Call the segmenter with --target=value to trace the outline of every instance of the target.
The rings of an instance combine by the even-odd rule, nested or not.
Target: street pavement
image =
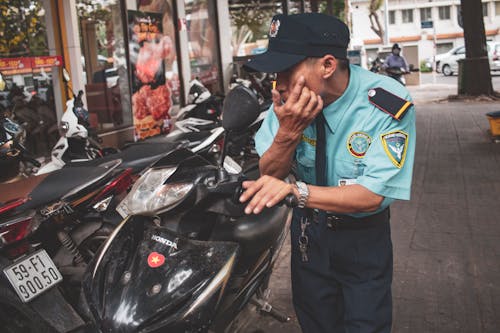
[[[456,94],[456,85],[427,83],[420,86],[408,87],[414,99],[417,112],[417,147],[411,200],[407,202],[397,202],[391,206],[392,237],[394,248],[393,317],[393,332],[424,333],[445,333],[450,332],[479,333],[500,332],[500,229],[500,144],[494,143],[489,133],[489,125],[485,113],[500,110],[500,103],[487,98],[463,100],[449,100],[447,96]],[[290,247],[288,242],[280,256],[272,276],[270,303],[291,316],[290,323],[281,323],[267,316],[260,315],[250,306],[238,317],[242,328],[237,332],[250,333],[264,332],[283,333],[301,332],[293,311],[291,296],[289,255]],[[496,91],[500,90],[500,86],[495,85]]]

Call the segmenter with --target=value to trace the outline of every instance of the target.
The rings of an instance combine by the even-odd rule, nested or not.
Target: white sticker
[[[353,185],[357,183],[357,180],[355,179],[340,179],[338,183],[338,186],[342,186]]]

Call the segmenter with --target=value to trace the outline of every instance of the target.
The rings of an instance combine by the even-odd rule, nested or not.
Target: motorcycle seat
[[[19,180],[9,183],[0,183],[0,203],[5,203],[11,201],[15,199],[24,198],[28,197],[33,189],[37,187],[49,174],[41,174],[43,175],[34,176],[27,178],[23,178]]]
[[[180,133],[175,135],[169,136],[159,136],[152,138],[145,139],[145,143],[153,143],[157,144],[164,143],[172,143],[176,142],[178,143],[184,141],[191,142],[202,141],[209,137],[212,133],[208,130],[203,130],[199,132],[194,132]]]
[[[234,241],[240,245],[243,260],[246,258],[252,258],[261,254],[266,249],[270,248],[275,242],[285,227],[287,220],[289,209],[282,206],[277,206],[265,209],[258,215],[246,215],[240,218],[236,221],[227,220],[220,223],[215,227],[211,237],[212,240],[225,241]]]
[[[51,173],[33,177],[34,178],[42,177],[41,181],[35,180],[30,184],[34,185],[24,197],[30,198],[27,202],[18,208],[23,210],[39,208],[42,205],[57,201],[74,189],[83,186],[86,188],[98,182],[109,170],[105,168],[93,167],[75,167],[73,168],[64,168]],[[16,183],[6,184],[7,185],[12,185],[12,189],[6,191],[16,191],[17,186]]]
[[[98,166],[104,163],[112,161],[112,160],[121,159],[122,163],[118,168],[122,170],[128,168],[132,168],[133,173],[138,173],[160,159],[165,154],[177,148],[177,143],[152,144],[140,143],[135,143],[116,153],[107,155],[103,157],[94,160],[79,162],[71,162],[67,165],[72,167],[77,166]]]

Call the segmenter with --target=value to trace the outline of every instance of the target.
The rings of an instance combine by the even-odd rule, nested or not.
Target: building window
[[[412,23],[413,21],[413,9],[404,9],[406,10],[402,10],[402,22],[405,23]]]
[[[44,1],[0,1],[0,11],[2,15],[0,22],[0,71],[6,84],[4,88],[0,93],[0,117],[3,117],[3,112],[9,110],[15,113],[15,121],[23,125],[26,136],[23,143],[29,152],[35,156],[50,156],[50,150],[58,140],[57,121],[53,91],[58,88],[54,84],[53,78],[58,76],[56,60],[60,63],[62,59],[51,52],[48,41],[49,36],[54,34],[57,27],[46,27],[46,12],[44,8]],[[25,99],[28,93],[32,96],[28,105]]]
[[[489,3],[482,3],[482,11],[483,17],[487,17],[488,15],[488,11]]]
[[[495,4],[495,14],[496,16],[500,16],[500,1],[496,1]]]
[[[390,10],[389,13],[389,24],[395,25],[394,24],[396,23],[395,12],[394,10]]]
[[[431,8],[429,7],[425,8],[420,8],[420,20],[423,21],[431,21],[432,19],[432,15]]]
[[[448,20],[451,18],[450,11],[450,6],[440,6],[439,8],[438,6],[439,18],[441,20]]]

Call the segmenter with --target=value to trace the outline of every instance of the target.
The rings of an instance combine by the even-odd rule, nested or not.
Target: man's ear
[[[321,76],[325,79],[326,79],[332,76],[336,70],[337,68],[337,60],[333,55],[329,55],[329,54],[322,57],[321,60],[323,75]]]

